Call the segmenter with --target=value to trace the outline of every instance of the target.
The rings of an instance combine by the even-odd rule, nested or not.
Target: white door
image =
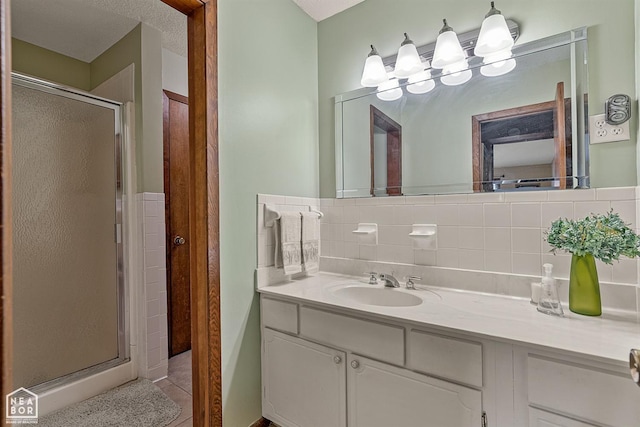
[[[349,427],[417,427],[421,426],[438,427],[476,427],[480,425],[482,413],[481,391],[471,389],[361,357],[350,355],[348,359],[349,365],[347,369]]]
[[[345,353],[323,346],[315,344],[268,329],[264,327],[262,367],[263,389],[262,406],[263,416],[283,427],[346,427],[346,388]]]

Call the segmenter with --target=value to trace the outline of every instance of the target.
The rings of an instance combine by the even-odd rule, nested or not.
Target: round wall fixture
[[[605,104],[605,119],[608,124],[613,125],[619,125],[629,120],[630,116],[631,103],[629,95],[619,94],[609,97]]]

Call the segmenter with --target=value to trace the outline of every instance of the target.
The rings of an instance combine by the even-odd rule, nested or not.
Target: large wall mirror
[[[481,58],[471,57],[469,63],[473,76],[468,82],[457,86],[441,85],[439,76],[434,72],[435,89],[425,94],[410,94],[404,87],[400,99],[388,101],[370,88],[360,89],[336,97],[336,149],[337,197],[377,197],[403,195],[539,190],[585,188],[589,186],[588,136],[586,132],[588,80],[587,71],[587,42],[586,27],[516,46],[513,51],[516,67],[510,72],[500,76],[486,77],[480,73]]]

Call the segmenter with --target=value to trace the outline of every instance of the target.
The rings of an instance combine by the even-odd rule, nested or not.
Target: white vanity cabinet
[[[399,325],[364,319],[313,307],[299,306],[297,316],[293,314],[292,303],[262,297],[262,344],[263,416],[283,427],[403,427],[426,426],[451,427],[476,427],[482,425],[482,391],[408,369],[405,363],[407,327]],[[412,359],[427,371],[431,365],[427,361],[433,358],[429,351],[423,352],[424,340],[413,345]],[[474,367],[468,368],[454,358],[453,363],[459,363],[462,372],[475,371],[480,366],[480,387],[482,371],[481,363],[473,362]],[[448,351],[445,346],[434,351]],[[421,331],[419,338],[428,337]],[[424,358],[421,363],[417,360],[422,354]],[[454,371],[450,365],[444,371]]]
[[[481,392],[465,387],[355,355],[348,355],[347,373],[349,427],[429,426],[448,427],[475,427],[480,426],[482,411]]]
[[[345,353],[265,328],[263,332],[262,372],[263,386],[263,415],[283,427],[291,426],[308,427],[346,427],[346,390]]]
[[[577,355],[572,357],[568,354],[543,352],[521,347],[514,347],[514,382],[520,386],[516,390],[516,404],[523,423],[528,420],[530,427],[585,427],[596,426],[619,427],[633,427],[640,426],[640,390],[630,379],[627,368],[603,362],[599,363],[581,358]]]
[[[519,342],[512,342],[434,327],[429,324],[407,321],[396,315],[388,317],[342,307],[261,294],[262,344],[263,416],[283,427],[559,427],[640,427],[640,390],[629,377],[627,365],[620,361]]]

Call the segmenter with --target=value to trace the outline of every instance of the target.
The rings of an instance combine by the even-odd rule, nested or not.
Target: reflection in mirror
[[[540,189],[547,190],[556,188],[567,189],[567,177],[572,175],[571,126],[571,101],[564,98],[564,82],[559,82],[556,86],[556,100],[472,116],[472,137],[474,192],[484,191],[488,192],[521,189]]]
[[[424,94],[408,93],[404,79],[400,81],[402,96],[397,100],[383,101],[369,88],[361,89],[336,97],[336,145],[337,197],[362,197],[400,195],[437,194],[575,188],[588,186],[588,157],[584,121],[587,105],[587,51],[586,28],[519,45],[514,48],[515,69],[506,75],[489,77],[480,74],[481,58],[469,57],[469,65],[474,77],[460,87],[441,84],[439,70],[432,70],[435,89]],[[398,188],[392,191],[394,183],[389,180],[390,157],[383,161],[383,135],[388,133],[384,126],[374,123],[373,110],[401,127],[401,137],[398,148]],[[375,150],[375,127],[380,133],[379,150]]]
[[[401,195],[402,183],[402,131],[401,126],[388,116],[372,105],[370,107],[370,119],[371,131],[370,135],[371,149],[371,186],[370,193],[372,196]]]

